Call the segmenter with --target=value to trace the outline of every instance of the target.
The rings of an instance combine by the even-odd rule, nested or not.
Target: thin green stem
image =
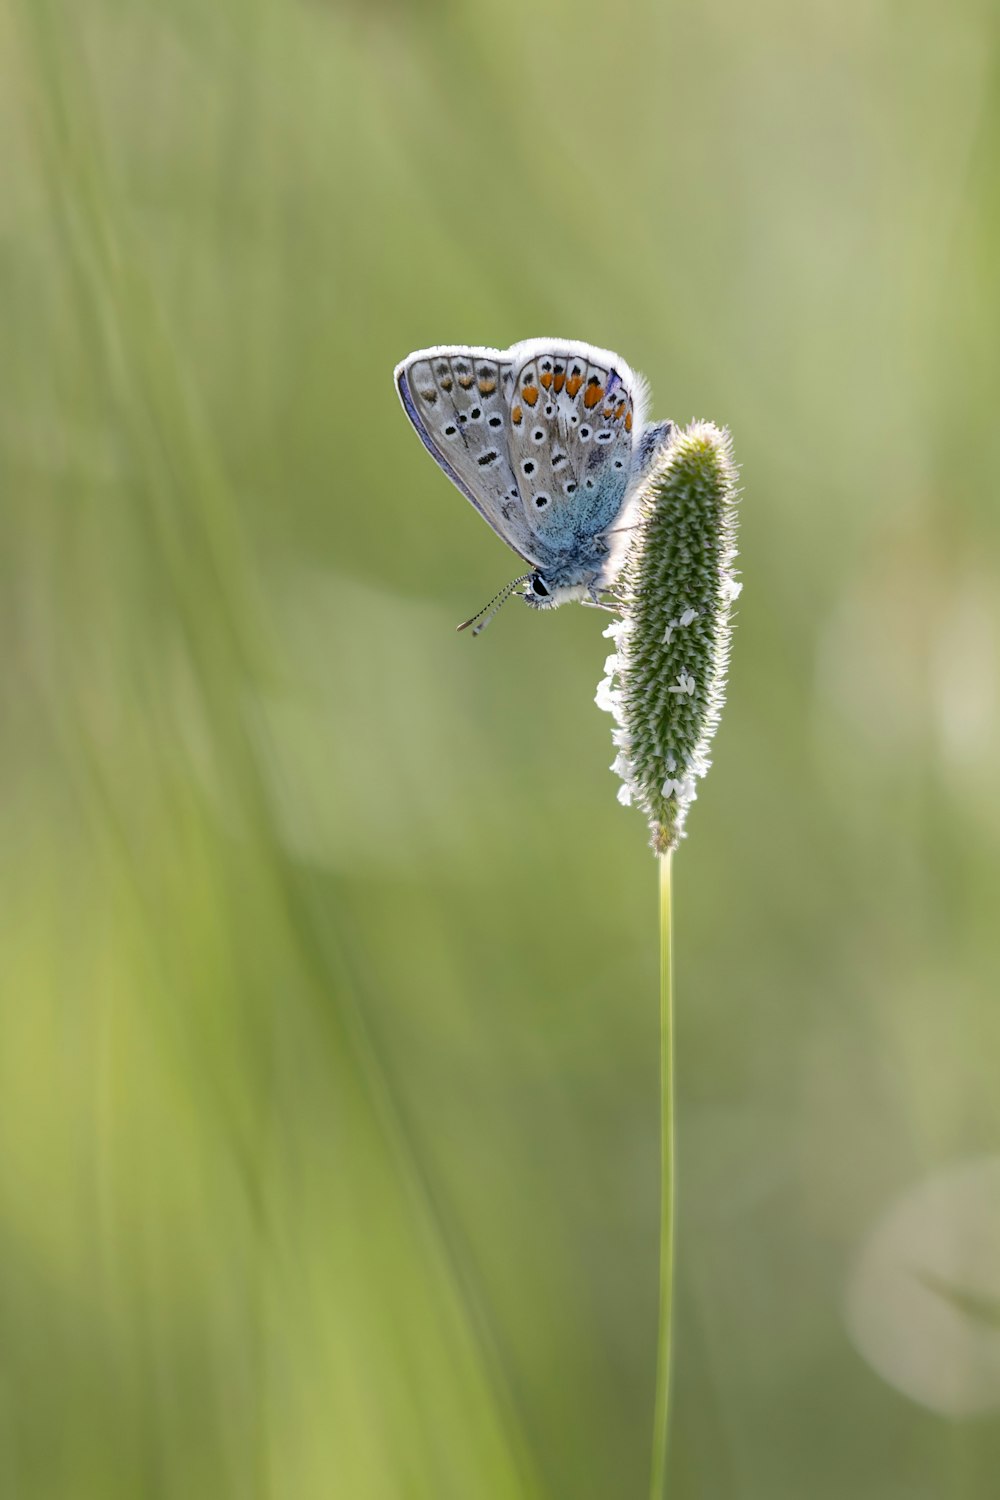
[[[650,1500],[663,1500],[666,1474],[671,1368],[674,1257],[674,1081],[671,871],[671,851],[660,855],[660,925],[661,947],[660,980],[661,1017],[661,1188],[659,1316],[658,1321],[657,1364]]]

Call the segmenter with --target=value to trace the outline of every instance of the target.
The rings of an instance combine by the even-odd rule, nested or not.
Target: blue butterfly
[[[573,599],[598,605],[620,566],[621,549],[611,540],[646,475],[674,435],[672,422],[645,425],[647,384],[616,355],[581,342],[539,338],[518,343],[505,351],[471,346],[440,346],[413,352],[395,368],[395,381],[405,411],[432,457],[502,539],[532,570],[511,582],[487,607],[459,628],[474,624],[477,635],[511,594],[524,585],[521,597],[534,608],[549,609]]]

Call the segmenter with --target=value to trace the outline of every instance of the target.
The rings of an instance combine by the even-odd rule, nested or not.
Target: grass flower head
[[[709,768],[707,753],[722,710],[730,643],[732,606],[741,586],[734,577],[737,481],[728,432],[702,421],[681,432],[648,479],[639,498],[635,527],[618,582],[620,618],[604,632],[615,642],[595,701],[615,718],[614,742],[618,752],[612,768],[620,777],[619,801],[640,806],[650,822],[652,849],[660,855],[674,848],[683,834],[688,809],[696,794],[696,782]]]

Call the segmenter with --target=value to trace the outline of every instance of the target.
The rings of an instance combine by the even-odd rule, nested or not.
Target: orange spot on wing
[[[520,425],[522,418],[522,408],[518,405],[512,409],[511,417],[514,425]]]
[[[585,407],[589,409],[593,408],[604,396],[604,388],[599,386],[588,386],[584,398]]]
[[[537,402],[539,394],[537,387],[530,385],[523,388],[522,393],[522,397],[532,408]]]
[[[540,384],[547,390],[549,389],[552,383],[552,376],[550,372],[542,372],[540,376]]]
[[[481,377],[478,381],[478,388],[481,394],[486,395],[492,394],[497,389],[497,383],[495,378],[491,377]]]
[[[626,416],[624,426],[625,424],[625,430],[630,433],[633,425],[633,419],[631,411]]]
[[[561,392],[565,383],[565,373],[555,375],[554,380],[554,388],[557,393]]]
[[[568,394],[571,398],[575,398],[583,383],[582,376],[573,375],[566,381],[566,389]]]

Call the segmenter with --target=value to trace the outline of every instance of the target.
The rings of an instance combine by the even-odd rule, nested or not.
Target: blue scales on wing
[[[612,525],[624,503],[632,471],[633,430],[636,425],[632,372],[626,367],[620,372],[610,355],[587,346],[554,343],[544,347],[534,340],[509,352],[515,359],[509,399],[510,458],[528,522],[543,543],[557,554],[568,554]]]

